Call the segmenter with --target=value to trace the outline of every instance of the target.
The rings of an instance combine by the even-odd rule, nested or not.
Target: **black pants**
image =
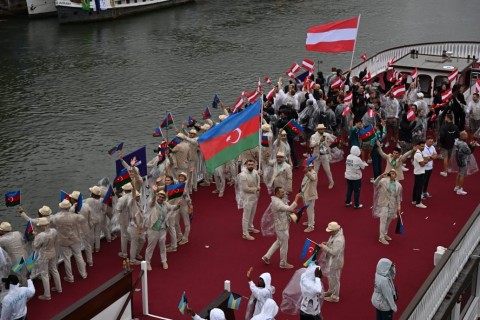
[[[392,320],[393,318],[393,312],[392,310],[388,311],[381,311],[377,309],[376,310],[376,320]]]
[[[425,174],[414,174],[414,179],[413,196],[412,201],[416,202],[416,204],[420,204],[422,199],[421,199],[423,188],[424,183],[425,179]]]
[[[423,188],[423,193],[426,193],[427,191],[428,186],[431,174],[433,169],[429,170],[425,170],[425,176]]]
[[[305,313],[301,311],[300,312],[300,320],[321,320],[323,319],[321,315],[322,314],[314,315],[310,315]]]
[[[360,196],[361,184],[361,179],[356,180],[352,180],[346,179],[347,183],[347,188],[346,199],[345,203],[347,204],[351,203],[351,196],[353,191],[354,197],[354,206],[358,207],[360,205],[359,200]]]
[[[296,167],[298,166],[298,162],[297,155],[294,143],[294,136],[293,136],[289,134],[287,136],[287,141],[289,145],[291,150],[290,149],[291,155],[290,153],[292,160],[292,164],[295,168]]]

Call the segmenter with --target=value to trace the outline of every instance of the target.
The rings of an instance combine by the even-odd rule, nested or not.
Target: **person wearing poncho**
[[[315,263],[311,263],[306,270],[301,276],[300,281],[300,286],[302,294],[302,298],[300,308],[300,320],[317,320],[321,319],[321,295],[323,291],[321,280],[322,274],[319,267]]]

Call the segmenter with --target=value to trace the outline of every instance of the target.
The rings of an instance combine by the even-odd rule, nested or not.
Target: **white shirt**
[[[425,172],[425,167],[420,165],[420,161],[421,163],[424,159],[423,158],[422,152],[419,150],[418,149],[415,153],[414,158],[414,164],[413,162],[414,168],[414,174],[417,175],[424,174]]]
[[[435,147],[433,145],[429,147],[426,144],[423,152],[424,153],[422,153],[424,157],[431,157],[435,154],[437,154],[436,151]],[[425,170],[432,170],[433,168],[433,160],[431,160],[427,162],[424,167]]]
[[[474,102],[473,100],[469,102],[465,111],[466,111],[466,113],[471,115],[472,119],[476,120],[480,120],[480,100],[476,102]]]
[[[29,287],[21,287],[17,285],[10,284],[10,288],[8,294],[4,298],[2,302],[1,320],[5,320],[16,319],[23,317],[27,314],[27,309],[26,304],[28,299],[34,296],[35,290],[32,280],[28,278],[27,282]]]

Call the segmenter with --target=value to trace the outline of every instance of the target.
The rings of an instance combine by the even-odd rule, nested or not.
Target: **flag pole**
[[[262,155],[262,148],[261,144],[262,134],[262,127],[263,113],[264,103],[263,98],[263,94],[261,97],[261,106],[259,126],[259,148],[259,161],[258,170],[261,171]]]
[[[175,122],[172,114],[172,122],[176,132],[178,132],[178,130],[175,124]],[[168,114],[167,117],[168,118]],[[168,119],[167,120],[168,123]]]
[[[351,60],[350,66],[349,70],[351,70],[353,65],[354,53],[355,53],[356,43],[358,36],[359,25],[360,25],[361,14],[359,14],[358,19],[357,29],[357,33],[354,44]]]

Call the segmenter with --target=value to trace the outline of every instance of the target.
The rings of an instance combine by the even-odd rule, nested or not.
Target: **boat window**
[[[421,92],[423,93],[425,98],[431,98],[432,96],[432,80],[430,76],[426,75],[419,75],[418,77],[418,81],[420,88]]]

